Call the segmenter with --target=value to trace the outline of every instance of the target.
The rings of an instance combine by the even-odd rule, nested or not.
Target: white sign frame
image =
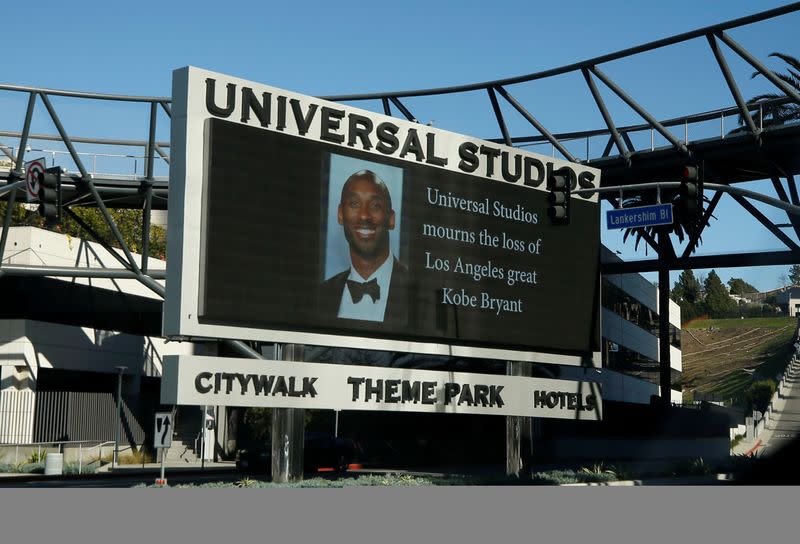
[[[161,403],[179,405],[254,406],[260,407],[466,414],[535,417],[592,421],[602,420],[602,402],[600,385],[595,382],[470,373],[287,361],[259,361],[256,366],[251,359],[184,355],[164,357],[161,390]],[[378,400],[377,392],[367,396],[367,387],[377,388],[380,384],[382,400]],[[414,383],[418,384],[412,401],[410,389]],[[481,390],[485,393],[484,402],[479,400]],[[257,381],[261,386],[258,394],[254,385]]]
[[[198,322],[199,297],[202,244],[202,199],[205,175],[204,154],[204,123],[214,117],[206,110],[205,79],[216,79],[216,101],[224,104],[226,84],[251,88],[257,97],[265,93],[279,94],[304,105],[310,102],[371,117],[377,123],[387,120],[406,131],[412,128],[435,134],[441,149],[454,151],[462,142],[471,142],[479,146],[488,143],[483,140],[315,98],[230,76],[193,67],[186,67],[173,71],[170,180],[170,205],[168,211],[168,260],[163,322],[163,335],[170,339],[224,338],[402,352],[596,367],[601,367],[601,353],[597,351],[581,355],[571,355],[432,342],[393,340],[352,335],[342,335],[203,323]],[[498,144],[490,144],[512,153],[532,157],[553,165],[554,170],[567,166],[582,172],[590,172],[599,183],[601,173],[598,169]],[[283,133],[316,141],[320,123],[319,116],[314,118],[307,132],[300,132],[288,115]],[[235,123],[262,128],[255,117],[243,123],[235,112],[228,120]],[[458,171],[454,160],[446,165],[430,167]],[[597,193],[579,198],[599,205]],[[530,190],[547,191],[544,183],[537,187],[519,186]],[[369,153],[383,156],[373,148]],[[262,130],[276,130],[271,126]],[[479,171],[474,175],[486,174]]]

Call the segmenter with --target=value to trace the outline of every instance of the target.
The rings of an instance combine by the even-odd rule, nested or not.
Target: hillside
[[[758,379],[773,378],[782,371],[792,354],[797,322],[797,318],[757,318],[749,319],[701,320],[683,326],[681,340],[683,359],[683,401],[700,400],[719,400],[728,403],[741,399],[750,382]]]

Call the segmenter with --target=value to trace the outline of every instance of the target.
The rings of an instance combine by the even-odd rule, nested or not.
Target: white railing
[[[114,451],[115,441],[87,440],[80,441],[63,441],[33,442],[21,444],[6,444],[0,443],[0,459],[5,460],[6,455],[12,447],[14,450],[14,459],[13,464],[17,466],[20,462],[20,454],[22,454],[23,458],[36,452],[36,459],[42,462],[43,456],[48,450],[57,448],[59,453],[64,454],[64,463],[68,462],[67,448],[73,450],[73,457],[77,459],[79,475],[82,473],[84,464],[84,454],[90,455],[94,449],[97,451],[97,457],[98,461],[102,460],[103,449],[107,447],[110,453]]]
[[[90,159],[91,163],[91,167],[89,173],[96,177],[116,177],[126,179],[137,179],[144,176],[144,165],[147,159],[146,155],[115,153],[81,152],[76,152],[79,157]],[[124,162],[132,161],[130,165],[132,172],[128,167],[116,172],[109,172],[99,171],[97,166],[98,158],[103,159],[120,160]],[[30,153],[45,154],[50,157],[51,165],[57,165],[57,157],[65,156],[68,161],[71,161],[71,154],[67,151],[28,147],[26,150],[26,156]],[[16,157],[17,153],[17,147],[0,145],[0,150],[7,150],[12,157]],[[167,159],[157,154],[154,157],[154,165],[161,161],[168,166]],[[143,165],[141,173],[139,169],[140,162]],[[38,159],[38,154],[33,157]]]

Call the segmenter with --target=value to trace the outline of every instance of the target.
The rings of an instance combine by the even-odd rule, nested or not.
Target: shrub
[[[730,449],[732,450],[744,439],[744,435],[739,434],[734,437],[731,441],[730,445]]]
[[[45,450],[35,450],[30,453],[27,459],[27,463],[34,464],[44,462],[47,452],[46,448]]]
[[[747,390],[746,397],[750,409],[755,409],[764,412],[768,406],[776,390],[777,385],[775,381],[771,379],[766,379],[753,382]]]
[[[97,465],[93,464],[95,465],[84,463],[80,466],[76,463],[65,463],[63,467],[63,474],[90,474],[95,473],[97,469]]]

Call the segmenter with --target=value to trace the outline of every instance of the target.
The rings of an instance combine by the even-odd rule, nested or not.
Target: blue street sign
[[[658,204],[654,205],[616,209],[607,211],[607,229],[620,229],[669,224],[673,224],[672,208],[672,204]]]

